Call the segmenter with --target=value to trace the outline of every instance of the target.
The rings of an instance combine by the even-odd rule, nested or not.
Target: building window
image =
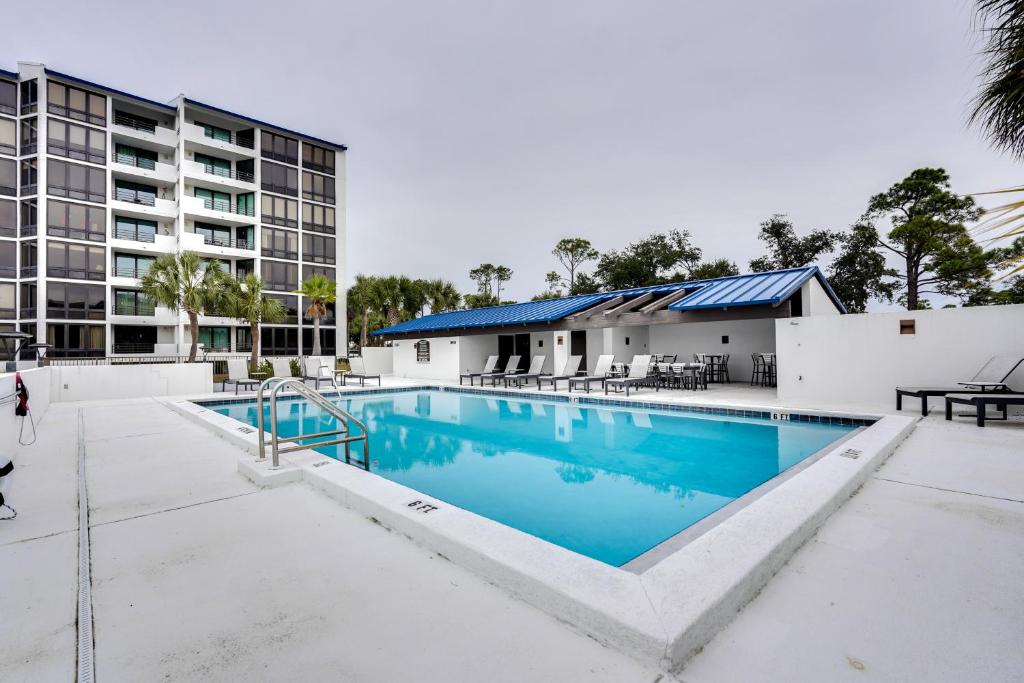
[[[21,114],[24,115],[37,112],[38,94],[38,83],[36,79],[21,82]]]
[[[217,352],[230,351],[230,344],[231,328],[227,327],[206,327],[202,326],[198,328],[198,343],[203,344],[205,351],[213,351]]]
[[[113,292],[113,314],[120,315],[151,316],[155,315],[155,306],[152,300],[147,297],[143,292],[135,290],[114,289]]]
[[[6,319],[11,320],[16,318],[16,285],[13,283],[0,283],[0,319]]]
[[[297,324],[299,319],[298,302],[298,297],[294,296],[279,294],[266,294],[267,299],[275,299],[281,302],[285,312],[285,317],[280,324]]]
[[[261,231],[261,255],[269,257],[296,260],[298,259],[298,233],[293,231],[264,227]]]
[[[255,216],[255,193],[250,192],[236,195],[236,210],[238,214],[252,217]]]
[[[236,335],[236,351],[252,351],[252,340],[251,329],[240,327],[235,329]]]
[[[267,195],[261,195],[261,213],[263,222],[286,227],[298,228],[298,201]]]
[[[331,328],[320,328],[321,351],[322,355],[328,356],[332,356],[336,355],[336,330]],[[306,353],[310,353],[313,347],[313,331],[311,327],[304,327],[302,331],[303,348]]]
[[[241,249],[254,249],[253,236],[253,226],[232,227],[196,222],[194,228],[195,233],[203,236],[204,244]]]
[[[304,230],[308,230],[330,234],[334,235],[336,230],[335,221],[335,208],[333,207],[303,202],[302,207],[302,226]]]
[[[5,200],[0,200],[0,236],[5,237],[16,237],[18,225],[17,216],[17,205],[15,201]]]
[[[104,203],[106,194],[106,173],[104,169],[83,166],[53,159],[49,159],[47,169],[47,191],[51,195],[81,200]]]
[[[106,132],[51,118],[48,122],[47,149],[48,153],[97,164],[105,164],[106,156]]]
[[[118,125],[123,126],[151,134],[155,134],[158,123],[157,120],[131,113],[115,110],[114,113],[114,123]]]
[[[51,318],[75,320],[106,320],[106,287],[102,285],[85,285],[48,281],[46,290],[47,306],[47,317]]]
[[[21,195],[33,195],[38,193],[38,167],[36,158],[26,159],[21,161],[20,170]]]
[[[11,119],[0,118],[0,153],[12,155],[17,155],[17,125],[15,121]]]
[[[49,324],[47,328],[47,342],[51,347],[47,352],[47,356],[58,357],[102,357],[105,352],[105,327],[101,325],[63,324]]]
[[[106,210],[102,208],[53,200],[47,200],[47,235],[58,237],[104,242],[106,234]]]
[[[0,278],[13,278],[17,277],[17,249],[18,243],[13,241],[0,241]]]
[[[0,113],[8,114],[14,116],[18,115],[17,100],[17,93],[18,87],[16,83],[5,81],[0,81]]]
[[[49,80],[48,85],[48,112],[95,125],[106,126],[106,97],[102,95],[85,91],[78,88]]]
[[[263,130],[261,140],[261,157],[271,159],[294,165],[298,163],[298,142],[297,140]]]
[[[426,340],[421,340],[415,343],[416,359],[416,363],[430,363],[430,342]]]
[[[37,276],[38,260],[38,249],[35,241],[22,241],[20,248],[21,261],[20,270],[20,274],[22,278],[31,278]]]
[[[294,196],[298,196],[298,169],[264,161],[261,164],[261,188],[266,191]]]
[[[336,304],[333,302],[325,304],[326,313],[320,320],[321,325],[334,325],[336,321]],[[305,313],[309,309],[310,303],[306,297],[300,297],[299,310],[304,317],[311,320]]]
[[[302,194],[303,198],[331,204],[335,204],[335,178],[305,171],[304,170],[302,182]]]
[[[0,159],[0,195],[17,196],[17,161],[5,159]]]
[[[251,273],[255,273],[255,259],[245,259],[243,260],[237,260],[235,263],[236,276],[238,279],[242,279]]]
[[[334,264],[336,259],[336,253],[335,238],[313,234],[302,234],[303,252],[303,260],[317,263],[330,264]]]
[[[119,254],[114,255],[114,275],[118,277],[136,278],[140,278],[144,276],[155,261],[155,257],[130,254]]]
[[[37,118],[26,118],[21,120],[20,153],[23,155],[35,154],[38,150],[38,123]]]
[[[155,206],[155,202],[157,191],[155,186],[121,180],[114,180],[114,199],[123,202],[148,206]]]
[[[118,216],[115,219],[114,238],[151,243],[155,242],[155,236],[157,229],[157,223],[154,221]]]
[[[60,242],[49,240],[47,244],[47,276],[52,277],[102,281],[106,279],[105,249],[102,247]]]
[[[22,283],[20,286],[20,317],[23,319],[32,319],[36,318],[37,294],[37,285],[33,283]]]
[[[232,177],[231,168],[231,161],[218,158],[199,153],[194,154],[194,161],[202,165],[205,173],[225,177]]]
[[[158,154],[152,151],[137,148],[132,146],[120,144],[116,144],[115,149],[114,162],[148,170],[155,170],[156,163],[158,162]]]
[[[326,277],[331,281],[335,281],[336,277],[334,268],[321,266],[309,265],[302,265],[303,282],[304,281],[315,275],[322,275]]]
[[[30,237],[37,235],[38,217],[38,208],[36,199],[30,199],[21,201],[21,210],[20,233],[20,237]]]
[[[265,289],[275,291],[294,291],[298,285],[298,268],[297,264],[272,261],[261,261],[261,271]]]
[[[335,173],[335,154],[334,150],[303,142],[303,167],[313,170],[328,173],[332,175]]]
[[[261,332],[261,352],[263,356],[298,356],[298,330],[294,328],[278,328],[262,327]]]

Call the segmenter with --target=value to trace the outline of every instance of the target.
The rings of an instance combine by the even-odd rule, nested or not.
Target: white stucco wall
[[[616,362],[630,362],[634,355],[651,353],[649,343],[649,328],[645,326],[634,326],[632,327],[612,327],[603,329],[603,349],[599,354],[613,354]],[[594,355],[593,359],[588,359],[590,363],[596,363],[596,356],[591,351],[588,337],[588,355]]]
[[[779,361],[778,390],[779,399],[790,405],[841,404],[894,408],[894,387],[899,386],[944,386],[971,378],[990,356],[1002,354],[1024,354],[1024,305],[1016,305],[817,317],[776,320],[776,338]],[[916,320],[916,334],[900,335],[900,320]],[[1009,381],[1013,388],[1024,391],[1024,370],[1019,369]]]
[[[458,380],[460,363],[459,346],[459,337],[439,337],[428,339],[430,346],[430,361],[424,363],[418,362],[415,345],[420,340],[412,339],[397,340],[392,344],[394,376],[418,379]]]
[[[545,358],[542,371],[546,373],[550,373],[554,364],[554,358],[556,342],[555,335],[552,331],[531,333],[530,352],[530,363],[533,357],[541,355]],[[542,345],[538,343],[542,341]]]
[[[394,351],[392,347],[361,347],[360,354],[364,361],[365,367],[368,374],[391,375],[394,373]]]
[[[84,366],[50,366],[50,396],[53,403],[75,401],[209,393],[213,391],[213,363],[182,363],[172,364],[106,365]]]
[[[801,294],[803,305],[803,316],[834,315],[842,315],[836,307],[817,279],[812,277],[801,286]]]
[[[759,319],[731,321],[691,323],[650,326],[650,353],[663,354],[677,354],[679,362],[692,362],[694,353],[730,353],[729,366],[732,382],[749,382],[752,370],[751,353],[769,353],[775,351],[775,319]],[[728,336],[729,340],[727,344],[722,343],[722,336]]]
[[[458,374],[468,372],[480,372],[483,368],[489,355],[498,355],[498,346],[497,335],[491,334],[471,335],[459,338],[459,360],[458,373],[449,376],[453,381],[458,379]]]
[[[50,368],[44,367],[20,370],[21,377],[29,393],[29,406],[32,418],[37,426],[45,414],[50,402]],[[12,399],[4,399],[4,403],[0,407],[0,465],[5,464],[4,456],[10,456],[18,443],[18,437],[22,418],[15,415],[15,404],[6,402]],[[7,397],[15,392],[15,373],[0,374],[0,397]],[[25,436],[31,439],[31,426],[25,424]]]

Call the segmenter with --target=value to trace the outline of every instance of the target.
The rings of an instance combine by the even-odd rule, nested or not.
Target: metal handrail
[[[272,467],[276,469],[279,465],[279,454],[293,451],[338,444],[345,444],[345,462],[351,465],[351,442],[363,441],[363,455],[362,462],[356,462],[369,472],[368,430],[362,422],[346,411],[306,386],[303,380],[295,378],[272,377],[261,382],[257,394],[257,427],[259,443],[259,460],[266,460],[266,438],[264,428],[264,392],[270,386],[270,442],[272,454]],[[283,438],[278,435],[277,416],[277,400],[279,392],[285,387],[291,387],[302,396],[336,418],[340,428],[309,434]],[[297,443],[291,446],[281,447],[280,442],[298,442],[310,439],[341,434],[345,435],[340,438],[308,445]],[[348,422],[354,423],[361,430],[361,434],[352,437]]]

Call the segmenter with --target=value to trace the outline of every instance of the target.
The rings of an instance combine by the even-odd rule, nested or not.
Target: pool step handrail
[[[323,397],[320,393],[309,388],[302,379],[287,377],[271,377],[261,382],[257,394],[257,427],[259,443],[259,460],[266,460],[266,434],[264,416],[264,400],[266,389],[270,389],[270,443],[272,454],[272,467],[276,469],[279,465],[279,453],[330,445],[343,444],[345,448],[345,464],[360,466],[368,472],[370,467],[368,439],[368,432],[364,424],[347,411]],[[293,437],[281,437],[278,432],[277,408],[277,399],[280,392],[286,387],[291,389],[337,419],[338,428],[309,434],[303,434]],[[362,441],[363,453],[362,460],[353,462],[351,455],[351,443]],[[299,442],[326,436],[340,436],[338,438],[306,445]],[[355,424],[361,432],[353,435],[349,424]],[[292,445],[282,447],[280,443],[291,443]]]

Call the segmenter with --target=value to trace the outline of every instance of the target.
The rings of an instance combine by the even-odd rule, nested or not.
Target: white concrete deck
[[[590,680],[628,681],[843,680],[1019,680],[1024,666],[1024,587],[1019,579],[1024,549],[1024,424],[992,422],[980,430],[969,419],[947,424],[938,413],[928,418],[862,490],[823,526],[753,602],[675,677],[649,669],[583,636],[407,539],[384,529],[302,484],[261,491],[236,474],[238,451],[153,400],[53,405],[42,421],[37,445],[19,450],[11,500],[20,513],[15,522],[0,522],[0,668],[5,680],[66,680],[74,678],[77,551],[76,416],[84,415],[91,520],[96,666],[98,680],[290,680],[561,681]],[[771,405],[775,392],[733,385],[675,399],[743,405]]]

